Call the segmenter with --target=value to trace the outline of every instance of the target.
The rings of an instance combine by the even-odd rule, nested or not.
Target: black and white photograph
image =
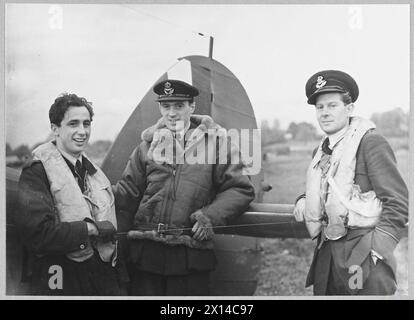
[[[5,149],[5,263],[5,296],[9,298],[88,297],[138,299],[182,297],[192,299],[219,298],[346,297],[405,299],[409,293],[408,237],[409,203],[410,60],[410,4],[254,3],[245,4],[185,2],[179,4],[163,1],[156,3],[4,3]],[[251,314],[248,306],[235,302],[228,311],[237,314]],[[176,310],[164,309],[160,314],[175,314]]]

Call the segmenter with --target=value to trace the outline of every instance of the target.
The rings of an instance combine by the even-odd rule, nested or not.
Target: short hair
[[[75,94],[63,93],[58,97],[56,98],[54,102],[51,106],[49,112],[49,117],[50,123],[55,125],[60,126],[65,114],[69,107],[79,107],[83,106],[86,107],[90,115],[90,119],[92,120],[94,113],[92,107],[92,103],[87,101],[84,97],[79,97]]]
[[[353,102],[352,99],[352,97],[350,93],[348,92],[343,92],[345,93],[341,93],[341,98],[344,104],[347,105]]]

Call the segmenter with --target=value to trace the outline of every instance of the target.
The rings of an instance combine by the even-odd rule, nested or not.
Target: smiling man
[[[313,285],[314,295],[392,295],[396,290],[396,262],[392,252],[399,241],[408,217],[408,190],[397,168],[394,153],[386,140],[376,132],[374,124],[369,120],[351,116],[359,93],[358,85],[351,76],[341,71],[329,70],[316,73],[306,83],[306,92],[308,103],[315,106],[316,116],[320,126],[326,135],[315,152],[307,172],[306,193],[297,200],[294,212],[297,221],[305,220],[310,236],[317,241],[314,257],[308,276],[306,286]]]
[[[187,159],[195,149],[198,152],[204,150],[209,159],[215,156],[219,157],[220,152],[213,154],[221,141],[221,147],[229,145],[226,137],[217,133],[224,131],[208,116],[193,116],[195,108],[194,98],[199,94],[198,89],[185,82],[171,79],[159,82],[152,90],[157,94],[161,117],[157,123],[145,130],[142,135],[142,141],[133,152],[121,179],[115,188],[116,201],[121,231],[129,231],[130,247],[129,257],[133,266],[131,277],[131,295],[183,295],[209,295],[209,275],[217,263],[213,249],[213,226],[223,226],[231,219],[243,213],[254,198],[254,189],[248,176],[242,174],[244,166],[241,162],[231,163],[232,154],[238,152],[238,148],[227,148],[227,161],[218,161],[191,163]],[[208,142],[213,142],[213,147],[207,149]]]
[[[18,202],[20,207],[16,211],[16,222],[22,239],[32,261],[31,293],[39,295],[121,295],[117,272],[115,268],[117,260],[117,243],[111,239],[117,228],[113,195],[110,183],[104,174],[83,152],[90,138],[93,113],[91,105],[88,101],[73,94],[64,94],[55,100],[49,111],[49,117],[54,140],[38,146],[33,152],[33,161],[24,167],[19,182]]]

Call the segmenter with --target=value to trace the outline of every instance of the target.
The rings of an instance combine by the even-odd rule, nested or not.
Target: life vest
[[[83,221],[86,217],[95,221],[101,221],[108,220],[117,228],[114,199],[110,182],[100,168],[94,165],[97,170],[94,175],[86,174],[86,189],[85,194],[82,193],[71,171],[60,152],[52,142],[48,142],[37,147],[33,152],[34,160],[40,160],[44,166],[50,185],[50,190],[54,200],[60,222],[66,222]],[[116,252],[117,243],[107,242],[102,242],[98,237],[94,244],[102,260],[106,262],[112,261],[112,265],[115,265],[117,253]],[[81,262],[86,260],[92,256],[94,252],[90,240],[84,249],[66,254],[68,258],[74,261]],[[90,160],[83,153],[83,156]]]
[[[342,140],[334,146],[330,161],[330,166],[325,177],[322,176],[322,171],[319,165],[323,153],[322,148],[322,144],[326,137],[323,138],[309,167],[307,173],[305,216],[305,220],[309,233],[312,238],[316,237],[324,227],[325,233],[329,239],[334,240],[338,239],[346,234],[344,223],[349,227],[372,227],[377,223],[382,210],[382,205],[380,201],[373,190],[365,193],[361,193],[360,187],[354,184],[356,161],[356,154],[362,138],[370,130],[375,128],[375,124],[368,120],[354,116],[351,120],[350,126]],[[324,212],[323,207],[328,218],[328,226],[323,225],[322,220]],[[325,203],[323,204],[321,198],[321,192],[326,192],[327,196]]]

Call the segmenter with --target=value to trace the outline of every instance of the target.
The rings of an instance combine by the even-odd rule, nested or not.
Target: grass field
[[[271,296],[312,295],[312,287],[304,288],[306,277],[312,258],[315,244],[309,239],[266,239],[262,241],[263,251],[262,265],[258,277],[259,282],[255,294],[257,296]],[[265,180],[273,186],[272,190],[264,195],[264,202],[286,204],[292,204],[298,195],[305,191],[305,173],[311,157],[310,150],[319,143],[315,142],[304,146],[296,144],[296,149],[309,148],[308,154],[292,156],[275,156],[263,167]],[[404,237],[394,252],[398,263],[397,275],[398,287],[397,294],[408,294],[408,239]],[[397,158],[398,166],[406,182],[408,181],[408,150],[404,147],[407,143],[406,139],[394,139],[389,140],[394,150],[398,149],[395,153]],[[101,163],[103,156],[96,160]]]
[[[312,258],[315,244],[309,239],[265,239],[263,243],[264,253],[261,270],[258,276],[259,282],[255,295],[262,296],[312,295],[312,287],[304,288],[306,277]],[[293,203],[296,197],[305,190],[305,172],[310,160],[310,154],[301,156],[279,156],[273,161],[264,165],[264,172],[265,180],[272,185],[273,189],[264,195],[264,202],[277,203]],[[404,237],[394,252],[398,262],[397,279],[398,286],[397,295],[408,295],[408,240]],[[399,149],[396,154],[399,169],[406,182],[408,181],[408,151],[404,149]]]

